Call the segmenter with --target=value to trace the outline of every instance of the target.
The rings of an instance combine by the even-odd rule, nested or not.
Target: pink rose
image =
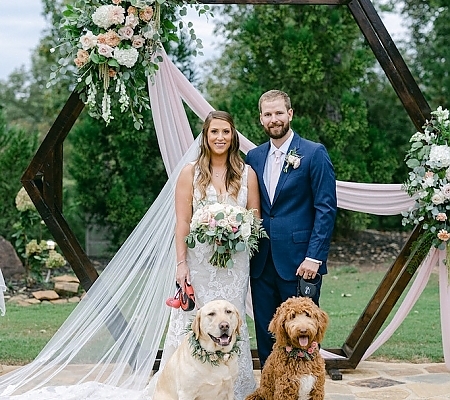
[[[133,35],[132,42],[132,46],[135,48],[140,48],[144,45],[145,41],[145,40],[142,36],[138,35],[134,36]]]
[[[113,48],[106,44],[99,44],[98,47],[98,54],[108,58],[112,57],[113,53]]]
[[[209,225],[212,229],[213,228],[217,225],[217,223],[216,219],[212,218],[209,221]]]
[[[129,26],[124,26],[118,30],[118,34],[121,39],[126,39],[128,40],[132,38],[134,34],[133,28]]]
[[[439,221],[443,222],[447,220],[447,217],[445,213],[438,213],[436,216],[436,220]]]
[[[286,350],[289,354],[292,350],[292,347],[290,346],[286,346]]]

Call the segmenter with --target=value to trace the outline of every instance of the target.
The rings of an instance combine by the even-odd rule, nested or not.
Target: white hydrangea
[[[120,65],[123,65],[129,68],[133,67],[136,64],[139,54],[138,50],[134,48],[124,49],[119,49],[117,47],[114,51],[114,57]]]
[[[94,24],[102,28],[107,29],[114,24],[123,24],[125,20],[125,10],[122,6],[108,5],[103,5],[98,7],[92,15],[92,20]]]
[[[435,112],[434,110],[431,114],[435,116],[439,124],[440,123],[444,125],[444,126],[448,126],[449,124],[449,120],[448,122],[449,116],[449,110],[447,109],[442,109],[442,106],[439,106]]]
[[[429,159],[426,164],[432,168],[446,168],[450,166],[450,147],[446,145],[432,145],[430,150]]]

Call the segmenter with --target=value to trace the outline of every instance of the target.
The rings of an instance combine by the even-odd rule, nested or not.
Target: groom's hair
[[[291,109],[291,101],[289,97],[285,92],[278,90],[270,90],[261,95],[261,96],[258,103],[259,112],[261,112],[261,104],[265,101],[272,101],[278,98],[283,98],[285,105],[287,110]]]

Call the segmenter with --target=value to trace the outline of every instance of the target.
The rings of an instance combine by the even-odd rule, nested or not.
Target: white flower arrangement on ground
[[[88,105],[90,114],[96,118],[102,118],[107,124],[114,118],[112,110],[116,104],[120,106],[120,113],[129,112],[133,118],[135,128],[140,129],[143,125],[142,110],[150,108],[147,86],[148,78],[152,79],[162,59],[155,54],[163,42],[178,41],[176,31],[184,26],[182,20],[176,27],[169,18],[165,19],[160,16],[173,14],[176,7],[180,7],[179,15],[186,15],[188,1],[182,0],[76,0],[74,4],[69,4],[64,12],[61,27],[66,32],[61,44],[57,47],[61,55],[59,61],[60,67],[50,75],[49,86],[56,83],[57,73],[64,74],[75,64],[76,68],[77,88],[84,103]],[[197,48],[202,49],[201,40],[197,38],[190,23],[189,33]],[[208,13],[209,6],[195,4],[199,14]]]
[[[421,224],[429,243],[443,250],[450,238],[450,229],[448,223],[450,212],[450,132],[449,110],[438,107],[437,111],[433,111],[431,120],[427,120],[423,128],[423,132],[416,132],[410,139],[411,146],[405,158],[407,166],[412,170],[403,186],[407,193],[415,199],[415,203],[409,211],[403,213],[402,225],[412,224],[416,225]]]
[[[189,248],[194,248],[197,243],[207,243],[213,246],[214,253],[209,261],[213,266],[220,268],[232,268],[234,264],[232,259],[232,255],[238,252],[248,250],[251,257],[258,248],[258,240],[264,237],[268,237],[266,232],[262,226],[262,220],[255,216],[255,210],[248,210],[242,207],[219,203],[208,204],[200,208],[194,213],[190,226],[190,232],[185,239],[186,243]]]

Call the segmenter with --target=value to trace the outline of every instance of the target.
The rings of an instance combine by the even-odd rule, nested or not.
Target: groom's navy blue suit
[[[321,144],[307,140],[294,133],[289,149],[296,149],[297,155],[302,156],[300,165],[296,170],[290,164],[286,172],[281,171],[272,204],[263,179],[265,165],[270,147],[269,141],[248,152],[246,161],[257,174],[261,200],[261,215],[264,227],[270,238],[260,240],[259,248],[252,258],[250,271],[252,296],[259,357],[263,365],[271,351],[273,342],[267,330],[276,308],[288,298],[296,295],[298,278],[296,272],[301,263],[308,257],[322,262],[317,273],[323,275],[327,273],[326,262],[335,220],[337,206],[336,193],[336,182],[333,167],[325,147]],[[320,286],[314,301],[318,304]]]

